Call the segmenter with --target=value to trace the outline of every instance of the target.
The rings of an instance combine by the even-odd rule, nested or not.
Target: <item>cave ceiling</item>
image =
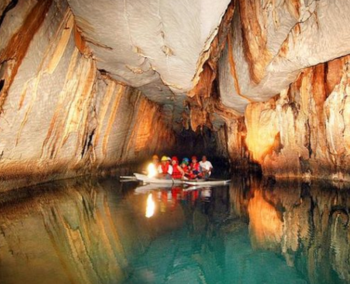
[[[121,82],[139,89],[151,100],[162,104],[169,104],[182,108],[186,93],[192,89],[198,80],[198,74],[202,66],[205,54],[217,32],[230,0],[213,1],[209,0],[179,0],[175,1],[145,0],[122,1],[106,0],[95,1],[91,0],[69,0],[69,4],[75,16],[76,22],[83,36],[90,46],[97,64],[97,68],[117,81]]]
[[[350,5],[346,4],[347,0],[327,1],[268,1],[222,0],[218,1],[204,0],[133,0],[128,1],[100,0],[67,0],[74,14],[77,26],[90,48],[99,70],[116,81],[139,89],[151,100],[163,105],[169,120],[180,119],[185,105],[185,100],[206,87],[210,94],[213,78],[218,79],[217,86],[220,98],[220,109],[228,110],[238,115],[243,115],[246,107],[250,102],[265,101],[278,94],[294,82],[303,69],[350,53],[350,30],[346,27],[350,26]],[[217,39],[230,6],[234,6],[234,15],[228,18],[230,29],[224,33],[225,41],[220,48]],[[199,116],[214,109],[205,109],[203,102],[192,98],[195,107],[199,107]],[[202,71],[211,59],[209,76]],[[223,115],[219,111],[215,111],[214,120]],[[205,124],[205,119],[200,119],[194,126]],[[207,81],[201,83],[201,77],[207,76]],[[213,51],[217,58],[213,60]],[[212,48],[214,42],[217,48]],[[208,98],[208,94],[201,95]]]

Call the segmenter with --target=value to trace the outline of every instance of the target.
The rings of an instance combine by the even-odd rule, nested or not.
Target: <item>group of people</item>
[[[183,158],[180,164],[178,157],[174,156],[171,158],[164,155],[159,162],[159,156],[155,155],[152,158],[152,163],[148,167],[147,171],[149,176],[161,178],[166,179],[187,179],[208,178],[211,174],[213,167],[210,161],[208,161],[206,156],[203,156],[201,161],[198,161],[197,156],[192,156],[191,161],[187,158]]]

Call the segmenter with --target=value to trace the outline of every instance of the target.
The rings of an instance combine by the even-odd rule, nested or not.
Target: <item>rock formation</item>
[[[2,86],[1,95],[1,117],[0,121],[1,135],[0,149],[1,155],[0,165],[2,179],[9,180],[16,179],[16,184],[22,185],[28,182],[27,177],[35,175],[33,182],[84,174],[91,171],[118,166],[140,159],[160,150],[166,150],[174,145],[175,137],[171,128],[163,121],[162,108],[142,95],[141,91],[126,85],[118,83],[96,69],[96,63],[88,47],[76,27],[73,14],[67,4],[61,1],[20,1],[15,7],[8,11],[1,27],[1,40],[0,54]],[[11,20],[16,14],[17,21],[22,20],[15,29]],[[42,24],[37,22],[42,18]]]
[[[237,1],[231,30],[219,64],[220,95],[223,104],[244,114],[244,121],[232,121],[228,123],[228,146],[232,159],[244,165],[248,159],[261,165],[264,174],[282,177],[310,176],[334,179],[349,180],[348,171],[348,116],[349,108],[347,100],[348,84],[348,56],[350,47],[347,42],[350,37],[349,31],[344,27],[349,24],[350,18],[346,15],[350,9],[349,3],[345,1],[291,1],[287,2],[251,1]]]
[[[347,95],[349,91],[350,17],[350,4],[347,0],[287,1],[222,0],[218,1],[119,1],[43,0],[5,0],[0,5],[0,169],[7,188],[35,182],[98,172],[148,157],[155,152],[163,153],[180,148],[178,144],[186,131],[194,130],[193,138],[209,132],[208,137],[215,137],[210,149],[196,148],[188,150],[200,152],[206,151],[229,158],[234,167],[246,168],[252,163],[259,165],[265,175],[281,177],[319,177],[333,179],[350,180],[348,170],[350,145],[349,118],[350,107]]]

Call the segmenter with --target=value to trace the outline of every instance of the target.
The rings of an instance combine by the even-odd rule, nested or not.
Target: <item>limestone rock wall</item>
[[[223,106],[241,113],[241,117],[226,119],[228,148],[232,162],[237,167],[247,168],[248,164],[255,163],[260,165],[264,174],[279,177],[311,177],[346,180],[350,180],[349,169],[349,104],[348,100],[349,84],[349,72],[348,68],[350,48],[349,42],[350,34],[344,29],[349,19],[346,14],[350,7],[348,1],[235,1],[235,10],[225,46],[219,61],[218,77],[220,97]]]
[[[121,3],[105,0],[99,6],[92,1],[20,0],[1,2],[0,10],[0,170],[7,180],[35,175],[41,180],[72,176],[105,169],[139,160],[154,152],[165,152],[174,148],[176,137],[173,131],[193,130],[200,134],[207,128],[216,133],[203,138],[203,149],[222,156],[229,154],[234,167],[246,168],[253,163],[259,164],[266,175],[320,177],[350,180],[348,161],[350,143],[349,138],[348,66],[350,50],[349,0],[293,1],[218,1],[215,5],[206,1],[181,1],[177,3],[150,1],[146,3],[127,1]],[[140,13],[142,6],[148,8]]]
[[[273,175],[279,177],[313,177],[344,180],[350,180],[349,171],[349,114],[350,108],[348,96],[349,90],[349,70],[348,66],[350,58],[346,56],[311,68],[304,69],[296,81],[274,98],[264,103],[252,103],[247,106],[244,121],[236,121],[231,123],[232,127],[228,128],[230,145],[229,150],[233,159],[240,163],[245,163],[247,159],[260,164],[265,175]],[[243,130],[239,132],[237,128],[238,124]],[[243,137],[243,143],[239,140]]]
[[[226,42],[226,46],[219,62],[219,74],[220,88],[223,104],[238,111],[243,114],[247,105],[251,102],[258,102],[265,101],[278,94],[296,80],[298,76],[303,69],[350,54],[350,31],[346,28],[350,23],[348,15],[350,8],[349,2],[345,0],[331,1],[327,0],[313,1],[272,1],[236,0],[235,5],[235,13],[233,18],[231,31]]]
[[[165,150],[171,147],[175,141],[174,133],[161,118],[161,107],[150,101],[138,90],[119,84],[97,71],[94,59],[75,25],[73,14],[65,1],[32,1],[19,1],[15,7],[7,11],[0,29],[0,80],[1,84],[0,103],[0,164],[1,178],[6,181],[0,190],[35,182],[30,176],[34,177],[38,181],[73,176],[121,165],[142,159],[156,151]],[[18,180],[12,185],[14,179]]]

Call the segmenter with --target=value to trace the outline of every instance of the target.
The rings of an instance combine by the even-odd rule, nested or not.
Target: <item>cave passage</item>
[[[0,4],[0,167],[1,175],[0,192],[45,182],[85,175],[114,175],[117,168],[128,167],[131,173],[151,160],[152,154],[185,157],[207,155],[215,164],[214,168],[230,172],[257,172],[267,177],[283,178],[324,179],[342,182],[350,182],[350,103],[348,93],[349,88],[350,32],[350,1],[336,0],[277,2],[233,0],[208,1],[167,1],[149,0],[145,2],[101,0],[62,0],[3,0]]]
[[[350,208],[350,0],[295,0],[291,1],[245,0],[0,0],[0,284],[81,283],[224,283],[280,283],[341,284],[350,283]]]

